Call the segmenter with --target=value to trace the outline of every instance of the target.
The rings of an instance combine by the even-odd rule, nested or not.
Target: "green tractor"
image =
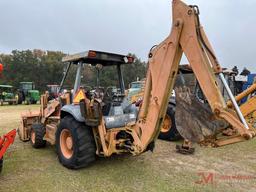
[[[39,102],[40,96],[39,91],[37,90],[35,90],[35,86],[33,82],[20,82],[20,88],[18,90],[18,104],[22,104],[23,100],[25,103],[26,104],[36,104],[38,100]]]
[[[18,103],[16,94],[14,92],[13,86],[9,85],[0,85],[0,105],[2,106],[5,102],[9,104],[9,105],[16,104]]]

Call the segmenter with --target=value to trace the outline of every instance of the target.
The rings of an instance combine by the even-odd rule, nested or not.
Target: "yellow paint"
[[[83,90],[81,89],[79,89],[75,96],[73,100],[73,103],[78,103],[81,101],[79,100],[85,99],[85,95]]]

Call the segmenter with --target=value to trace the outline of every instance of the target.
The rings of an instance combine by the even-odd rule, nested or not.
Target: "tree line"
[[[0,63],[2,63],[4,67],[3,75],[0,78],[0,84],[6,84],[11,85],[18,89],[19,85],[19,82],[23,82],[26,81],[35,83],[36,87],[40,92],[45,91],[48,84],[60,84],[66,65],[60,61],[66,54],[60,51],[27,50],[14,50],[9,54],[0,54]],[[146,69],[147,66],[145,62],[141,61],[135,54],[129,54],[135,58],[135,62],[132,64],[122,66],[122,69],[125,85],[127,89],[129,83],[145,77]],[[116,68],[113,66],[111,67],[106,67],[100,70],[100,85],[104,87],[109,86],[116,86],[118,85]],[[92,87],[96,86],[97,70],[93,67],[89,65],[85,65],[82,76],[82,84],[86,86],[90,86]],[[66,80],[65,87],[72,87],[75,79],[76,66],[72,65]]]

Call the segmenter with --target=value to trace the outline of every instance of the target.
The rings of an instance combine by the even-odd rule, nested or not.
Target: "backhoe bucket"
[[[216,138],[216,135],[226,128],[227,128],[228,124],[223,120],[216,119],[210,108],[207,103],[204,103],[198,100],[195,95],[191,93],[190,89],[185,86],[183,87],[179,87],[175,89],[176,97],[176,111],[175,116],[177,129],[183,138],[188,140],[192,142],[202,143],[206,140]]]

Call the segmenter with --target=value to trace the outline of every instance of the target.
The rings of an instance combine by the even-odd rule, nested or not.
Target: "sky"
[[[146,61],[149,49],[154,45],[159,43],[167,37],[170,32],[171,26],[171,0],[60,0],[0,0],[1,15],[0,18],[0,53],[9,53],[15,49],[21,50],[28,49],[37,49],[62,51],[70,54],[83,51],[90,49],[120,53],[124,54],[129,53],[134,53],[139,56],[142,60]],[[256,62],[254,56],[256,56],[256,14],[255,10],[256,4],[256,0],[186,0],[184,1],[188,4],[197,4],[200,9],[200,16],[201,22],[214,49],[220,63],[224,67],[230,67],[237,65],[240,70],[245,67],[256,73]]]

